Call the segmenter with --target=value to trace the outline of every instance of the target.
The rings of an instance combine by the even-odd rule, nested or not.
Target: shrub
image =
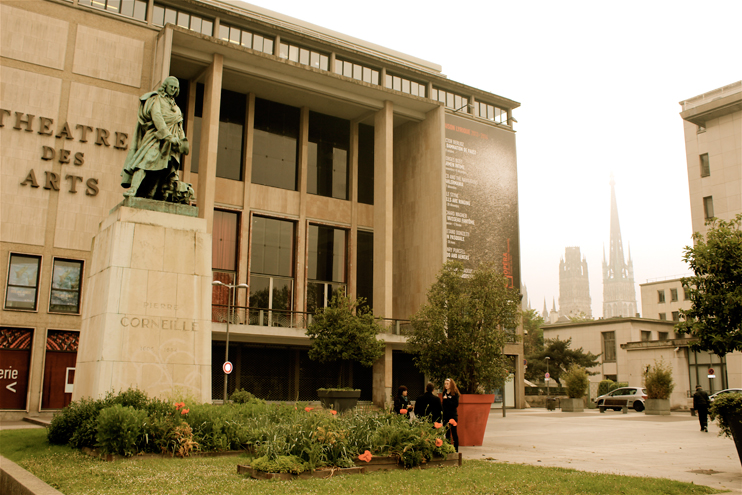
[[[231,394],[230,399],[236,404],[242,404],[258,400],[254,395],[249,392],[242,389],[237,389]]]
[[[567,393],[570,398],[581,398],[585,395],[589,382],[588,374],[584,367],[574,364],[573,364],[563,376],[566,384]]]
[[[644,373],[645,386],[647,390],[647,395],[649,399],[668,399],[674,387],[672,375],[672,367],[661,358],[660,363],[655,360],[654,365],[648,365]]]
[[[273,473],[285,473],[300,474],[307,469],[301,459],[293,455],[291,456],[279,456],[273,459],[269,459],[268,456],[265,456],[254,459],[250,465],[255,469],[261,471]]]
[[[124,455],[128,457],[138,453],[138,444],[142,442],[144,431],[143,427],[148,413],[144,410],[138,410],[131,406],[123,406],[118,403],[108,408],[101,410],[98,417],[96,438],[98,445],[104,453]]]
[[[605,395],[614,389],[617,384],[614,381],[609,379],[604,380],[600,381],[597,394],[599,396]]]
[[[717,424],[720,428],[719,435],[733,438],[731,428],[728,419],[732,416],[742,417],[742,394],[736,393],[724,393],[716,396],[709,410],[711,420],[716,420]]]

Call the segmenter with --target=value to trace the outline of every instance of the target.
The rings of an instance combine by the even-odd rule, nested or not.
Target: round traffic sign
[[[714,370],[713,368],[709,368],[708,371],[708,375],[714,375],[715,373],[714,374]]]
[[[223,370],[225,374],[231,374],[231,373],[233,369],[233,365],[231,362],[227,361],[223,363]]]
[[[550,378],[550,374],[548,372],[546,373],[545,374],[545,378],[548,378],[546,379]]]

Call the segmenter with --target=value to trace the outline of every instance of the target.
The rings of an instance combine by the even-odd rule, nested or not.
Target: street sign
[[[547,378],[546,376],[545,381],[547,384],[550,380],[550,378],[548,377]]]
[[[548,373],[549,372],[545,373],[545,378],[548,379],[550,378],[550,374]]]
[[[525,367],[527,365],[527,361],[525,358],[523,363]]]
[[[231,362],[227,361],[223,363],[223,370],[225,374],[231,374],[231,373],[233,369],[233,365]]]
[[[708,371],[708,378],[715,378],[715,373],[713,368],[709,368]]]

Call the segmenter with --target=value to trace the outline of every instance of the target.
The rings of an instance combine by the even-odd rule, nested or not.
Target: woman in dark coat
[[[460,394],[454,380],[447,378],[444,383],[444,392],[442,398],[442,417],[444,426],[448,427],[446,438],[453,442],[456,452],[458,452],[459,441],[457,431],[458,414],[457,411]]]
[[[398,414],[404,414],[409,417],[410,412],[411,408],[410,401],[408,395],[408,390],[406,386],[402,385],[398,389],[398,391],[394,399],[393,411]],[[404,413],[400,412],[405,409]]]

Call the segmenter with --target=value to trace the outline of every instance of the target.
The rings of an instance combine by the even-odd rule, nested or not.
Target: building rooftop
[[[680,115],[685,120],[700,126],[705,126],[706,121],[726,115],[733,112],[742,111],[742,81],[739,81],[680,102],[682,109]]]

